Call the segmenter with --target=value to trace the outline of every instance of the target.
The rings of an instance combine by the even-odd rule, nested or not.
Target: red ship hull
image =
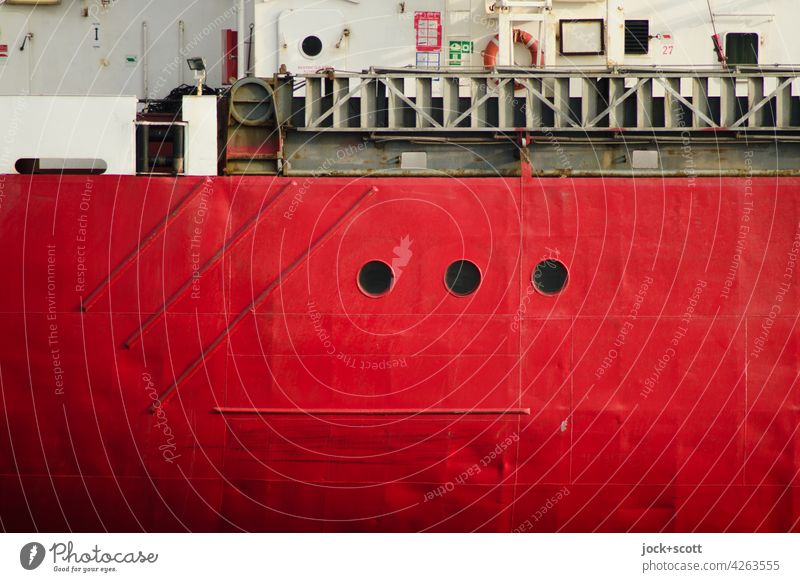
[[[0,448],[0,518],[6,531],[799,531],[800,505],[798,277],[800,178],[605,179],[269,178],[164,178],[93,176],[4,176],[0,182],[0,239],[3,251]],[[394,265],[398,276],[391,292],[377,299],[360,292],[356,279],[362,264],[378,259]],[[556,296],[542,296],[531,285],[531,271],[546,258],[557,258],[569,267],[569,285]],[[446,267],[461,258],[479,265],[483,277],[477,293],[457,298],[443,284]]]

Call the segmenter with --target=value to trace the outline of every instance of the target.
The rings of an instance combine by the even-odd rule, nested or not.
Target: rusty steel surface
[[[798,275],[800,179],[792,178],[350,178],[211,177],[206,179],[96,176],[2,176],[0,218],[3,270],[0,352],[0,518],[7,531],[799,531],[800,512]],[[463,259],[477,266],[481,282],[473,294],[452,294],[446,286],[448,266]],[[389,292],[377,297],[362,291],[359,270],[370,261],[383,261],[395,275]],[[559,262],[569,270],[564,289],[544,294],[532,284],[533,272]]]

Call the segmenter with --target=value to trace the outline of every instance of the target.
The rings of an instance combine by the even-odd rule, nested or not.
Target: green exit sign
[[[473,54],[474,44],[472,41],[449,41],[449,52],[459,52],[463,54]]]
[[[466,56],[471,55],[474,51],[474,43],[471,41],[450,41],[448,49],[449,56],[448,61],[451,66],[459,66],[467,63],[470,59]]]

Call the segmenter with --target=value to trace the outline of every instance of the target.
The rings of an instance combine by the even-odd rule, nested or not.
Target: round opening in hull
[[[532,282],[535,288],[541,293],[545,295],[555,295],[561,292],[565,288],[568,281],[568,271],[565,265],[558,260],[548,259],[539,263],[534,270],[532,274]]]
[[[391,267],[383,261],[375,260],[363,265],[358,274],[358,284],[361,291],[365,294],[371,297],[379,297],[388,293],[391,289],[394,282],[394,274]]]
[[[445,283],[449,291],[455,295],[461,297],[469,295],[475,292],[479,286],[481,281],[481,276],[480,269],[473,262],[466,260],[460,260],[454,262],[447,268],[445,276]]]

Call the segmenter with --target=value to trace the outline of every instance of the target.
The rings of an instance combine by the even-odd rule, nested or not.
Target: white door
[[[339,10],[327,9],[292,9],[281,12],[278,21],[278,45],[277,49],[278,59],[277,66],[285,65],[290,73],[312,73],[324,68],[347,69],[348,39],[344,15]]]

